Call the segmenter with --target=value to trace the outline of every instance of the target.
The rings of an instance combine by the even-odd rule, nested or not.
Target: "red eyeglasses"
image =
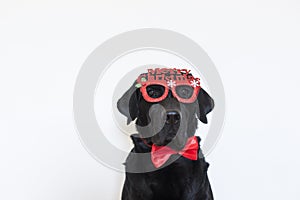
[[[197,99],[198,93],[200,89],[200,78],[194,78],[189,72],[191,71],[184,69],[179,69],[173,68],[175,69],[163,68],[157,68],[155,69],[148,69],[148,73],[142,74],[138,77],[136,87],[139,88],[145,100],[149,102],[159,102],[163,100],[168,96],[169,90],[171,90],[173,96],[179,101],[183,103],[193,103]]]

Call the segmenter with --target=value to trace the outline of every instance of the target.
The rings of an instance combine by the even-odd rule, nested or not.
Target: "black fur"
[[[199,148],[199,158],[195,161],[188,159],[178,155],[172,155],[170,159],[161,167],[154,171],[139,173],[130,172],[130,168],[137,166],[145,167],[145,169],[153,169],[153,165],[149,153],[141,159],[134,156],[134,153],[147,153],[151,152],[151,145],[155,144],[159,146],[163,145],[167,145],[176,150],[182,149],[185,145],[188,138],[194,135],[197,128],[197,117],[202,123],[207,123],[206,115],[214,108],[214,100],[202,89],[199,92],[197,100],[193,103],[181,103],[176,100],[170,92],[165,100],[157,103],[151,103],[144,100],[138,88],[135,88],[135,82],[131,87],[119,100],[117,104],[119,111],[127,117],[127,124],[136,119],[136,126],[138,133],[131,136],[134,146],[125,163],[126,171],[126,177],[122,194],[122,200],[203,200],[212,200],[213,196],[207,174],[208,164],[205,160]],[[172,124],[166,123],[166,112],[175,111],[180,113],[180,123],[176,124]],[[201,139],[197,136],[199,144]],[[161,125],[161,129],[157,128]],[[158,133],[153,135],[156,131]],[[144,138],[144,142],[141,138]]]

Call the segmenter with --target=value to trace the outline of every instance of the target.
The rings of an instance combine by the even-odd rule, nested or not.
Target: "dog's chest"
[[[151,195],[153,199],[167,199],[172,200],[184,195],[187,191],[190,193],[194,193],[198,190],[195,186],[200,184],[195,184],[195,182],[199,181],[199,171],[200,169],[197,161],[191,161],[184,158],[179,158],[178,160],[168,166],[153,172],[149,172],[144,174],[127,174],[127,178],[131,179],[130,183],[134,183],[133,187],[139,191],[143,191],[147,190],[147,192],[151,191]]]
[[[157,182],[156,186],[153,183],[152,187],[155,188],[157,187],[157,189],[161,188],[160,186],[172,188],[177,187],[177,188],[185,185],[189,183],[193,180],[193,175],[196,169],[195,168],[195,163],[192,161],[188,160],[184,158],[180,158],[178,162],[176,161],[168,166],[159,170],[152,172],[150,176],[149,175],[150,182]],[[183,162],[180,162],[181,159],[187,161]]]

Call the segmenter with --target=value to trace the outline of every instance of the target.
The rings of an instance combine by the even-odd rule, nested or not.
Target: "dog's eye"
[[[163,86],[159,85],[151,85],[147,87],[146,90],[147,90],[147,94],[152,98],[157,98],[161,97],[164,93],[165,92],[165,88]]]
[[[180,85],[182,86],[177,86],[176,88],[176,92],[178,96],[182,98],[187,99],[191,98],[191,95],[192,97],[194,91],[192,90],[194,90],[193,87],[186,85]]]

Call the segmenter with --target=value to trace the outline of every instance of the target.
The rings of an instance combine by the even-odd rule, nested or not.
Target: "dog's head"
[[[188,70],[183,70],[163,68],[161,69],[148,70],[149,73],[141,74],[134,83],[117,102],[118,110],[127,117],[127,124],[136,119],[136,128],[140,135],[147,143],[162,146],[168,145],[175,150],[179,150],[184,147],[188,138],[194,135],[197,128],[197,117],[202,123],[207,123],[207,119],[206,115],[214,108],[214,100],[209,96],[205,90],[200,87],[200,80],[192,76]]]

